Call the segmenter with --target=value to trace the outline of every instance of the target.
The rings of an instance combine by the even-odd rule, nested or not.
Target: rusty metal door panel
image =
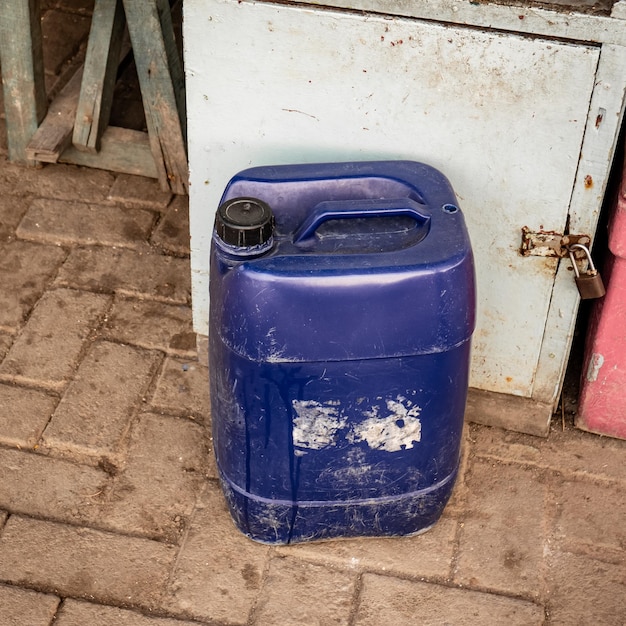
[[[558,259],[519,255],[521,227],[564,232],[599,55],[599,48],[412,20],[229,0],[186,0],[186,54],[191,176],[191,217],[195,331],[206,335],[208,302],[207,273],[209,239],[213,214],[227,180],[237,171],[252,165],[322,161],[407,158],[427,162],[448,175],[466,216],[476,256],[479,297],[479,321],[474,340],[471,385],[476,388],[528,397],[532,394]]]

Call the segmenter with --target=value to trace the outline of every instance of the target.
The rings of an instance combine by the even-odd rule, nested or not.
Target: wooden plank
[[[157,0],[159,10],[159,14],[165,49],[167,55],[169,71],[176,101],[183,136],[186,140],[186,105],[185,82],[184,73],[174,33],[172,18],[172,13],[169,7],[168,0]],[[182,0],[176,0],[173,6],[176,7]]]
[[[100,152],[94,153],[81,151],[72,146],[66,149],[59,158],[59,162],[68,163],[118,172],[144,176],[152,178],[158,178],[158,174],[152,154],[147,133],[128,129],[109,126],[104,132],[101,138]]]
[[[39,0],[4,0],[1,11],[0,28],[0,57],[2,64],[2,72],[9,155],[10,161],[35,165],[33,161],[27,158],[26,147],[46,113],[47,101],[45,90]]]
[[[56,163],[60,155],[70,144],[74,125],[83,69],[79,68],[74,75],[51,104],[45,118],[34,134],[26,149],[26,155],[29,160],[52,163]]]
[[[547,437],[552,413],[552,404],[539,402],[528,398],[470,388],[466,408],[466,419],[472,422],[538,436]]]
[[[185,194],[188,190],[188,170],[182,109],[182,98],[179,94],[183,79],[178,54],[173,45],[174,39],[168,0],[152,0],[139,3],[132,0],[123,0],[131,41],[133,47],[152,151],[162,187],[178,194]]]
[[[96,153],[100,147],[100,137],[109,121],[124,31],[125,19],[121,0],[96,0],[94,8],[84,68],[83,78],[77,110],[72,142],[77,149]]]

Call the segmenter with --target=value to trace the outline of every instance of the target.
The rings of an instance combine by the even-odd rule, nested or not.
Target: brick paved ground
[[[462,473],[452,499],[439,523],[428,533],[415,538],[348,540],[286,547],[266,547],[247,540],[233,527],[219,489],[207,431],[210,424],[206,364],[198,361],[191,326],[186,202],[161,192],[154,181],[61,165],[31,171],[7,163],[4,121],[0,124],[0,626],[181,626],[195,624],[269,626],[310,625],[391,626],[408,624],[619,625],[626,623],[626,499],[625,443],[573,430],[569,404],[564,431],[558,422],[547,440],[471,425],[466,431]],[[86,1],[64,0],[43,5],[64,8],[81,23]]]

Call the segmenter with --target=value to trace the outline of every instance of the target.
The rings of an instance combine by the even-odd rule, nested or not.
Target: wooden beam
[[[74,126],[83,70],[81,66],[74,75],[50,105],[47,115],[34,134],[26,148],[26,155],[28,160],[53,163],[57,162],[61,154],[71,143],[72,133]]]
[[[159,7],[159,15],[168,62],[168,67],[177,107],[183,138],[186,143],[186,106],[185,83],[184,72],[175,37],[172,16],[172,9],[168,0],[156,0]],[[173,7],[177,7],[183,0],[175,0]]]
[[[188,193],[188,173],[184,126],[183,72],[176,48],[168,0],[146,0],[139,2],[132,0],[123,0],[131,42],[133,47],[151,147],[162,188],[178,194]]]
[[[528,398],[470,388],[468,395],[466,411],[466,419],[472,422],[543,437],[548,437],[552,411],[552,404],[540,402]]]
[[[149,177],[158,179],[158,172],[153,158],[147,133],[123,128],[109,126],[102,134],[100,152],[94,153],[81,151],[71,146],[64,151],[59,158],[60,162]]]
[[[125,19],[121,0],[95,0],[85,62],[80,96],[77,108],[72,142],[77,149],[95,153],[99,150],[101,136],[109,121],[124,31]]]
[[[26,156],[26,147],[46,114],[47,100],[45,89],[39,0],[3,0],[0,23],[0,51],[9,155],[9,159],[14,162],[32,165],[37,164]]]

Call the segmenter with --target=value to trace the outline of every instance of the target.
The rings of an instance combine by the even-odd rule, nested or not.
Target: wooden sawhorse
[[[63,162],[158,178],[162,188],[180,194],[188,193],[188,171],[186,149],[184,75],[174,36],[169,0],[95,0],[94,9],[84,65],[48,106],[45,88],[39,0],[3,0],[0,16],[0,50],[9,154],[10,161],[31,165],[41,162]],[[139,80],[148,133],[108,125],[118,65],[124,44],[125,22],[127,26]]]

